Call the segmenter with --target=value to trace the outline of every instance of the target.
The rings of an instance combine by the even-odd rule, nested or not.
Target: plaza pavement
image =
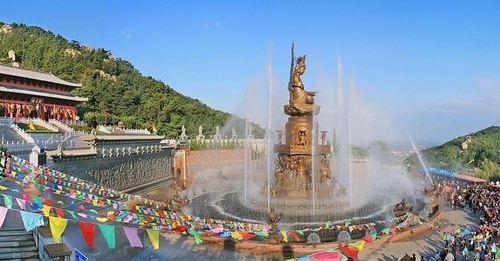
[[[248,251],[235,250],[231,245],[224,246],[205,243],[196,245],[192,236],[180,235],[172,233],[165,233],[161,236],[160,249],[155,252],[161,255],[167,260],[206,261],[204,260],[226,260],[247,261],[254,260],[258,261],[277,260],[284,260],[297,257],[290,253],[259,253]],[[413,241],[381,244],[376,242],[367,244],[364,250],[360,252],[358,260],[382,261],[399,260],[407,253],[411,256],[414,252],[417,256],[418,261],[421,255],[433,257],[437,250],[441,250],[444,246],[444,241],[437,230],[432,230]],[[479,216],[468,210],[454,210],[446,208],[442,220],[441,231],[449,231],[458,227],[452,226],[449,224],[478,224],[479,220]]]

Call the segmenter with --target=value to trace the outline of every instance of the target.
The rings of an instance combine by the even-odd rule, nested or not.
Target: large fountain
[[[349,184],[342,184],[338,178],[346,173],[338,173],[349,168],[340,168],[336,165],[347,163],[352,164],[338,158],[331,149],[337,144],[330,144],[327,138],[327,131],[321,131],[315,118],[320,113],[320,106],[315,103],[316,92],[306,91],[301,78],[306,68],[306,55],[295,58],[292,44],[292,60],[288,85],[289,101],[284,106],[284,113],[289,116],[283,130],[276,130],[275,144],[268,151],[274,150],[274,154],[268,152],[268,164],[255,163],[250,175],[246,162],[244,169],[225,170],[224,173],[241,173],[235,177],[221,177],[221,170],[208,170],[197,175],[190,189],[189,196],[192,201],[185,211],[203,217],[208,216],[219,219],[256,222],[264,224],[271,222],[270,213],[274,216],[279,213],[279,227],[294,228],[330,221],[334,223],[352,222],[360,224],[382,220],[386,220],[391,217],[391,212],[396,204],[405,198],[416,210],[424,207],[416,200],[411,182],[403,176],[384,173],[379,180],[361,183],[356,186]]]

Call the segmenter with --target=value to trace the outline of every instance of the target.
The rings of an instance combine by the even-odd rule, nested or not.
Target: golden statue
[[[284,214],[280,213],[276,215],[275,211],[275,207],[271,207],[270,210],[270,212],[268,214],[268,218],[269,224],[271,228],[272,231],[276,231],[277,229],[277,224],[281,219],[283,215]]]
[[[316,92],[309,92],[304,90],[304,86],[301,79],[301,75],[305,72],[306,66],[305,61],[306,57],[305,55],[297,58],[295,68],[291,76],[289,87],[288,87],[290,94],[289,104],[285,106],[285,113],[290,115],[301,114],[307,114],[315,112],[317,108],[314,103],[314,97],[316,94]]]

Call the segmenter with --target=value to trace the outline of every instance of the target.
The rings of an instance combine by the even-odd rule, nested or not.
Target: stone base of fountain
[[[315,244],[299,243],[288,243],[270,244],[263,241],[250,240],[246,241],[237,241],[231,238],[222,238],[212,235],[207,232],[199,234],[204,243],[215,244],[220,244],[226,246],[230,245],[239,250],[245,250],[255,252],[291,252],[297,256],[310,254],[338,247],[341,245],[337,242],[331,242]],[[428,232],[432,229],[428,224],[422,224],[408,228],[404,230],[395,236],[390,236],[379,238],[371,244],[376,244],[377,247],[387,243],[399,242],[412,240]],[[439,204],[435,213],[428,221],[431,224],[435,224],[442,218],[443,214],[444,206]]]

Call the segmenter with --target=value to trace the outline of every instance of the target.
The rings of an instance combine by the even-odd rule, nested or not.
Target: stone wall
[[[190,151],[186,151],[185,154],[187,176],[192,177],[196,173],[204,171],[210,169],[220,169],[234,167],[244,167],[245,161],[245,149],[233,149],[231,150],[210,150]],[[250,158],[251,151],[248,151],[248,157]]]
[[[99,158],[70,161],[65,161],[54,163],[54,169],[82,179],[108,187],[123,190],[134,188],[148,183],[162,181],[167,181],[171,179],[174,165],[174,158],[172,154],[172,149],[166,149],[155,153],[124,156],[109,158]]]

